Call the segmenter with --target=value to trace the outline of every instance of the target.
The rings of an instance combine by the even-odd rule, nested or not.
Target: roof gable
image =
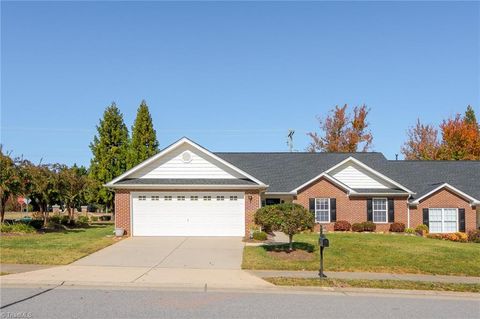
[[[197,144],[186,138],[182,138],[162,151],[134,167],[105,185],[111,187],[117,183],[125,179],[169,180],[174,179],[189,179],[193,180],[204,179],[220,180],[225,179],[249,179],[261,186],[266,186],[264,183],[254,177],[231,164]]]
[[[351,188],[356,189],[387,189],[396,187],[391,183],[390,183],[376,175],[371,172],[363,167],[352,161],[348,161],[337,167],[329,172],[329,175]]]

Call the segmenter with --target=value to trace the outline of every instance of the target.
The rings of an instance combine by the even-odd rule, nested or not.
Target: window
[[[238,196],[230,196],[230,201],[237,201],[238,200]]]
[[[141,201],[145,201],[146,200],[146,196],[140,195],[139,197],[138,195],[138,200]]]
[[[211,201],[211,196],[204,196],[203,199],[205,201]]]
[[[190,199],[192,201],[198,201],[198,196],[191,196]]]
[[[388,213],[387,204],[387,199],[385,198],[375,198],[372,200],[373,216],[373,222],[376,223],[387,223],[387,217]]]
[[[164,199],[166,201],[171,201],[172,200],[172,196],[165,196]]]
[[[224,196],[218,196],[216,197],[217,201],[224,201]]]
[[[452,233],[458,231],[458,210],[455,208],[429,208],[429,231],[432,233]]]
[[[329,198],[316,198],[315,201],[315,218],[316,222],[321,223],[326,223],[330,222],[330,202]]]
[[[158,201],[160,197],[155,195],[156,196],[151,196],[151,200],[154,201]]]
[[[177,196],[177,200],[180,201],[185,201],[185,196]]]

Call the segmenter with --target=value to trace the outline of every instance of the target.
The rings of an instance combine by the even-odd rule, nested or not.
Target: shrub
[[[415,229],[411,228],[406,228],[404,232],[408,234],[415,234]]]
[[[351,229],[351,225],[348,221],[344,221],[343,220],[339,221],[336,221],[334,225],[334,230],[337,231],[349,231]]]
[[[29,225],[22,223],[18,223],[14,224],[1,224],[0,229],[1,233],[35,233],[36,229]]]
[[[458,237],[458,241],[461,242],[468,242],[468,235],[465,233],[461,232],[458,232],[454,234]]]
[[[267,240],[267,233],[266,233],[262,231],[254,231],[253,234],[253,239],[255,240],[262,241]]]
[[[33,227],[34,228],[38,230],[42,229],[44,222],[43,220],[38,219],[34,219],[30,221],[25,223],[26,224]]]
[[[87,216],[82,215],[77,218],[77,225],[80,226],[84,226],[88,225],[89,219]]]
[[[405,230],[405,224],[396,222],[395,222],[391,224],[390,223],[390,227],[389,231],[392,232],[404,232]]]
[[[351,226],[352,231],[357,232],[362,232],[364,231],[364,227],[363,223],[356,223],[352,224],[352,228]]]
[[[57,214],[53,215],[52,214],[49,218],[49,222],[53,224],[60,224],[63,219],[64,215],[63,217]]]
[[[480,243],[480,229],[476,229],[478,230],[472,230],[468,232],[468,240],[469,242]]]
[[[415,231],[418,235],[425,236],[428,234],[429,230],[428,231],[428,226],[426,225],[418,225],[415,229]]]
[[[111,216],[109,215],[103,215],[98,218],[102,221],[109,221],[111,220]]]
[[[370,221],[368,221],[363,223],[362,222],[364,231],[373,232],[376,230],[376,224]]]
[[[94,222],[98,221],[99,217],[98,219],[98,216],[91,216],[90,219],[93,223]]]

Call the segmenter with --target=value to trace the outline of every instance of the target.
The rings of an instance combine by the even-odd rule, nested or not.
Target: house
[[[314,213],[317,224],[332,229],[335,220],[345,220],[351,223],[369,221],[376,223],[378,231],[388,231],[391,222],[400,222],[411,228],[424,223],[429,226],[431,232],[445,233],[475,229],[479,227],[480,206],[480,161],[390,161],[378,152],[358,153],[292,153],[280,152],[250,153],[212,152],[186,138],[183,138],[105,185],[115,190],[115,201],[116,227],[124,228],[129,236],[246,236],[253,225],[254,212],[262,206],[285,202],[299,203]]]

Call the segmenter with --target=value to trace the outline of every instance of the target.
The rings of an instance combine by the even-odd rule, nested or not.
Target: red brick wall
[[[421,201],[417,207],[410,207],[411,227],[415,227],[423,223],[423,208],[465,208],[466,227],[466,231],[476,229],[476,208],[470,206],[469,202],[452,192],[447,189],[442,189],[427,198]]]
[[[296,200],[293,201],[309,209],[309,198],[336,198],[337,220],[346,220],[352,224],[367,221],[367,208],[366,197],[348,197],[347,192],[327,180],[323,178],[298,192]],[[400,222],[407,225],[407,198],[394,198],[395,212],[395,222]],[[376,224],[377,228],[377,231],[389,231],[389,224]],[[321,223],[329,230],[333,230],[333,223]],[[319,224],[316,225],[316,230],[319,230]]]
[[[175,191],[183,192],[194,191],[200,191],[198,190],[147,190],[143,189],[141,190],[116,190],[115,195],[115,227],[124,228],[128,236],[130,236],[131,229],[130,220],[130,193],[133,192],[166,191],[170,192]],[[254,225],[254,214],[260,206],[260,196],[258,190],[247,190],[245,193],[245,235],[248,236],[250,228]],[[244,190],[207,190],[210,192],[241,192]],[[250,200],[249,195],[253,198]]]
[[[245,194],[245,235],[247,238],[250,234],[249,233],[251,228],[255,225],[254,220],[254,216],[255,212],[259,209],[261,205],[261,201],[259,191],[257,190],[253,190],[255,191],[246,191]],[[250,198],[251,195],[251,200]]]
[[[130,236],[131,227],[130,222],[131,218],[130,217],[130,190],[115,190],[115,228],[121,228],[125,229],[127,235]]]

